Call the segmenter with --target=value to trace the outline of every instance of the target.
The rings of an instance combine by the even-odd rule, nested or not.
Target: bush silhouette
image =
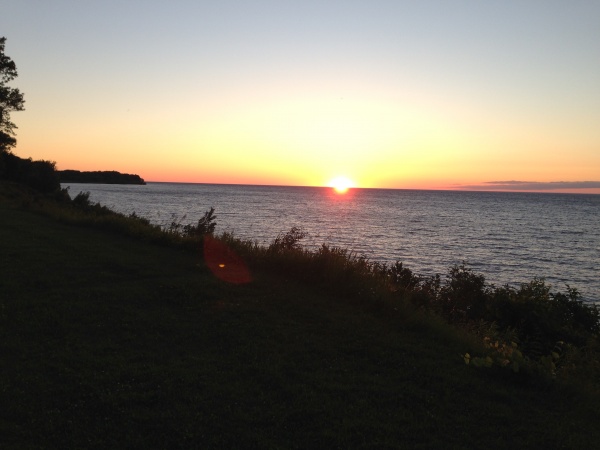
[[[60,183],[58,175],[55,168],[55,163],[50,161],[26,159],[21,158],[9,152],[0,152],[0,179],[11,181],[24,184],[40,192],[47,193],[51,193],[60,189]]]

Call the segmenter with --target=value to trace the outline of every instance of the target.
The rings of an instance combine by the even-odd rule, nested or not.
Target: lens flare
[[[226,282],[236,284],[243,284],[248,283],[252,280],[247,266],[240,256],[222,242],[209,235],[204,237],[204,246],[203,251],[205,263],[213,274],[218,278]]]

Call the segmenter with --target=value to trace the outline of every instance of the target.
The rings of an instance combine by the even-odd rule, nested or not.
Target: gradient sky
[[[351,1],[258,1],[2,0],[0,11],[0,36],[6,36],[6,54],[16,62],[20,76],[10,84],[25,93],[26,111],[11,115],[18,127],[16,155],[56,161],[58,169],[111,170],[139,174],[148,181],[306,185],[323,185],[336,176],[346,176],[360,187],[554,190],[600,192],[600,0],[551,1]]]

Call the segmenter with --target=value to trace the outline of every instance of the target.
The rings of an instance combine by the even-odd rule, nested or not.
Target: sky
[[[55,161],[58,169],[109,170],[138,174],[148,181],[321,186],[340,176],[347,177],[355,187],[551,191],[600,193],[600,0],[409,1],[357,0],[250,1],[148,0],[2,0],[0,6],[0,35],[7,38],[5,52],[17,65],[19,77],[10,83],[25,93],[25,111],[11,114],[18,127],[15,155]]]

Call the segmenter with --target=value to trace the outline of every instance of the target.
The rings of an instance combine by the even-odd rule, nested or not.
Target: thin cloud
[[[507,181],[494,181],[484,182],[480,184],[472,185],[457,185],[457,189],[470,190],[498,190],[509,191],[513,190],[524,191],[539,191],[576,190],[600,189],[600,181],[562,181],[548,182],[526,181],[509,180]]]

